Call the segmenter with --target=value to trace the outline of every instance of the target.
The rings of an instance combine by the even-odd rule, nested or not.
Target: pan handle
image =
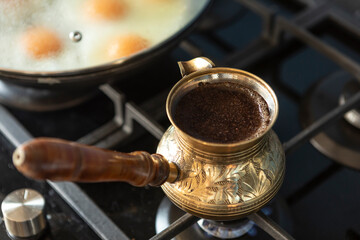
[[[165,181],[172,182],[176,181],[178,174],[177,166],[171,162],[169,163],[164,157],[159,154],[152,154],[142,151],[127,153],[122,153],[98,148],[64,140],[51,138],[36,138],[21,145],[14,151],[13,158],[13,162],[16,168],[26,176],[34,179],[43,180],[47,179],[57,181],[93,182],[112,181],[122,181],[127,182],[135,186],[143,186],[147,185],[158,186],[164,183]]]

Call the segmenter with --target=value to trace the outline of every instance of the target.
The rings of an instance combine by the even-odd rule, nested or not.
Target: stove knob
[[[27,238],[36,236],[40,234],[46,227],[46,223],[44,215],[44,211],[45,201],[42,195],[36,191],[31,189],[20,189],[10,193],[10,194],[6,196],[1,205],[1,209],[3,214],[3,218],[8,234],[12,237],[19,238]]]

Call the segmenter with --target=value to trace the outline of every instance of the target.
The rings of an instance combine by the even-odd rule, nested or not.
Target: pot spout
[[[122,153],[58,139],[50,138],[37,138],[23,144],[16,149],[13,155],[13,162],[15,166],[21,173],[30,178],[44,180],[86,182],[123,181],[135,186],[143,186],[148,185],[155,186],[159,186],[166,182],[174,182],[178,179],[179,171],[175,163],[169,162],[160,154],[150,154],[144,151],[140,151],[129,153]]]
[[[179,67],[181,75],[183,77],[197,71],[205,69],[209,69],[215,67],[215,64],[209,59],[205,57],[199,57],[188,61],[182,61],[178,62]]]

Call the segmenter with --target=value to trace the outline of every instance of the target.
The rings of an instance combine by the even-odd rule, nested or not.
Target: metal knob
[[[26,238],[35,236],[41,233],[46,227],[46,223],[44,215],[44,211],[45,201],[42,195],[36,191],[31,189],[20,189],[10,193],[10,194],[6,196],[1,205],[1,208],[6,228],[10,236],[15,237],[19,237]]]

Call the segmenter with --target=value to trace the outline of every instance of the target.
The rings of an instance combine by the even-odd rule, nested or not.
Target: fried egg
[[[62,48],[62,44],[60,38],[58,37],[56,32],[50,29],[43,27],[34,27],[29,29],[23,33],[20,40],[22,46],[27,54],[33,58],[38,59],[55,56],[60,52]]]
[[[113,39],[110,42],[107,46],[107,51],[106,51],[108,59],[110,60],[114,60],[134,54],[148,47],[149,47],[149,41],[142,37],[138,35],[134,34],[126,34],[128,35],[117,36]]]
[[[127,4],[122,0],[87,0],[89,1],[85,1],[83,7],[86,18],[90,20],[117,20],[123,17],[127,13],[128,9]]]

